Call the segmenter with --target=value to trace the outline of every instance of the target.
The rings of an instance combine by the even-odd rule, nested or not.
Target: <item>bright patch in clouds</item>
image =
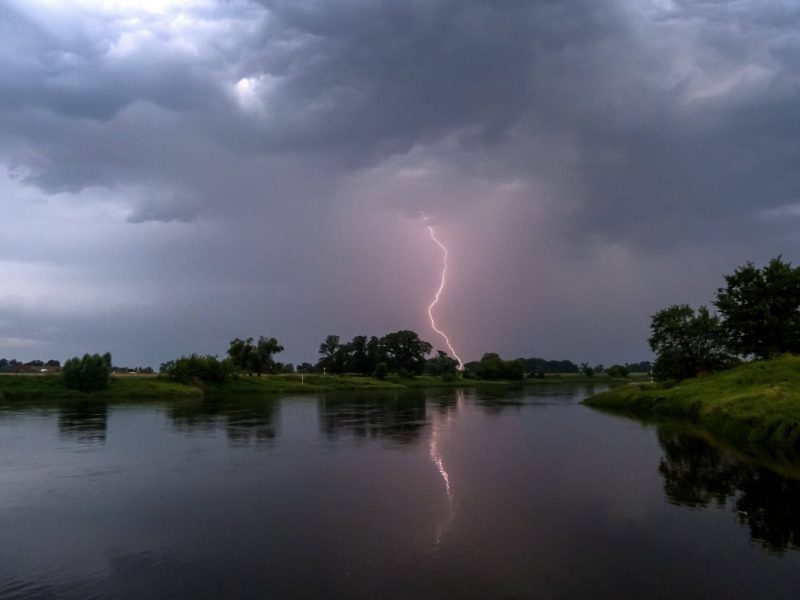
[[[275,88],[280,78],[278,78],[266,74],[262,75],[241,78],[234,86],[234,94],[238,104],[245,111],[253,113],[263,113],[265,107],[264,103],[270,91]]]
[[[779,254],[796,262],[800,249],[794,230],[800,216],[798,73],[800,40],[795,2],[636,0],[535,2],[421,2],[306,0],[0,0],[0,347],[0,355],[46,359],[108,349],[122,364],[157,364],[185,352],[220,353],[232,336],[275,335],[287,349],[282,361],[310,361],[324,335],[379,335],[402,328],[427,330],[424,308],[438,271],[418,215],[429,214],[451,252],[447,294],[438,310],[468,361],[492,350],[504,356],[541,356],[610,363],[645,359],[648,315],[671,303],[708,303],[723,275],[748,259],[760,264]],[[26,340],[45,340],[47,347],[26,351]]]
[[[20,7],[31,6],[44,8],[52,10],[69,11],[97,12],[111,14],[129,14],[133,13],[164,14],[210,5],[209,1],[203,0],[27,0],[19,3]]]

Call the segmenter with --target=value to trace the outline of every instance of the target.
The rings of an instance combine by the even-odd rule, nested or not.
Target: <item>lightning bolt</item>
[[[433,314],[433,309],[438,303],[446,284],[446,275],[448,267],[447,261],[448,255],[447,249],[441,241],[436,236],[433,227],[428,224],[427,228],[430,234],[431,239],[439,246],[443,253],[443,265],[439,287],[435,294],[433,301],[429,305],[427,310],[432,329],[443,338],[450,353],[457,361],[459,371],[463,371],[463,363],[461,359],[454,349],[448,337],[445,332],[437,328]],[[427,217],[423,218],[427,221]]]

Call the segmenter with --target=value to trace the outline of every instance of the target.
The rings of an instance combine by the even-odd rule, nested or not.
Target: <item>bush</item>
[[[465,367],[465,377],[473,377],[482,380],[522,380],[524,377],[523,367],[520,361],[516,360],[507,361],[500,358],[498,354],[494,353],[488,353],[483,355],[480,361],[468,363]],[[469,372],[469,376],[466,373]]]
[[[627,367],[620,365],[614,365],[605,370],[609,377],[616,378],[625,378],[629,376],[629,371]]]
[[[74,357],[67,360],[62,368],[62,375],[65,386],[69,389],[73,389],[89,393],[102,390],[107,388],[112,368],[110,352],[103,355],[96,354],[85,354],[82,358]]]
[[[216,356],[210,355],[204,356],[193,354],[189,356],[183,356],[175,360],[164,363],[160,366],[160,373],[170,379],[181,383],[193,385],[199,383],[223,383],[228,379],[233,370],[233,366],[229,360],[220,361]]]
[[[671,306],[654,314],[651,323],[652,334],[648,341],[651,349],[657,356],[653,366],[654,377],[658,380],[674,379],[679,380],[693,377],[701,373],[720,370],[730,367],[732,359],[727,348],[728,342],[719,317],[713,314],[704,306],[699,307],[696,311],[687,304]]]
[[[382,380],[386,378],[388,374],[388,366],[386,362],[381,362],[376,365],[375,371],[373,376],[378,379]]]

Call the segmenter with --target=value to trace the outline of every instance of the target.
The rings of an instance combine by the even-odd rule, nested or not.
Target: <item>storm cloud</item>
[[[385,1],[8,0],[0,5],[0,310],[0,356],[59,358],[88,351],[111,351],[117,364],[152,364],[192,351],[223,354],[232,337],[263,334],[278,337],[286,348],[284,360],[311,362],[324,335],[380,334],[409,327],[439,346],[424,313],[438,278],[439,257],[419,217],[427,214],[451,252],[450,282],[438,310],[441,324],[467,359],[486,352],[608,362],[646,359],[649,314],[673,302],[708,303],[727,272],[747,260],[797,259],[800,206],[800,7],[788,2],[641,0],[483,1]]]

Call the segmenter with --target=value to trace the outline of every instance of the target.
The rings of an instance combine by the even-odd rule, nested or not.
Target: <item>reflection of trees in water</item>
[[[70,403],[59,406],[58,421],[59,433],[66,438],[71,438],[83,443],[105,443],[107,431],[108,408],[105,402],[70,402]]]
[[[324,397],[319,400],[319,415],[321,431],[331,439],[335,439],[343,432],[359,438],[381,438],[402,444],[411,444],[418,440],[421,429],[427,424],[426,413],[426,401],[424,395],[412,394],[399,394],[394,396],[354,397],[346,398]]]
[[[261,399],[230,397],[218,398],[210,397],[198,402],[177,402],[169,406],[167,413],[176,429],[187,432],[213,432],[224,429],[231,445],[245,445],[269,442],[277,436],[278,425],[277,412],[279,401],[275,399]]]
[[[464,394],[462,389],[440,395],[432,396],[428,397],[428,401],[437,411],[440,415],[445,416],[451,414],[457,408],[459,399],[463,400]]]
[[[532,381],[523,386],[519,385],[478,390],[474,397],[476,404],[482,408],[488,415],[497,415],[509,409],[519,410],[523,406],[578,404],[581,400],[598,392],[608,389],[608,385],[595,385],[560,383],[556,385],[548,383],[538,383]]]
[[[509,408],[519,409],[524,403],[524,396],[522,392],[522,388],[516,386],[511,388],[499,387],[493,388],[489,391],[478,390],[474,397],[476,404],[482,408],[486,414],[496,415],[504,411]]]
[[[739,521],[749,527],[751,537],[765,548],[777,552],[800,548],[800,481],[784,478],[768,468],[741,463],[701,439],[683,432],[662,428],[658,432],[659,443],[665,452],[659,470],[664,479],[665,491],[670,502],[686,506],[705,507],[712,503],[723,506],[730,501]]]

